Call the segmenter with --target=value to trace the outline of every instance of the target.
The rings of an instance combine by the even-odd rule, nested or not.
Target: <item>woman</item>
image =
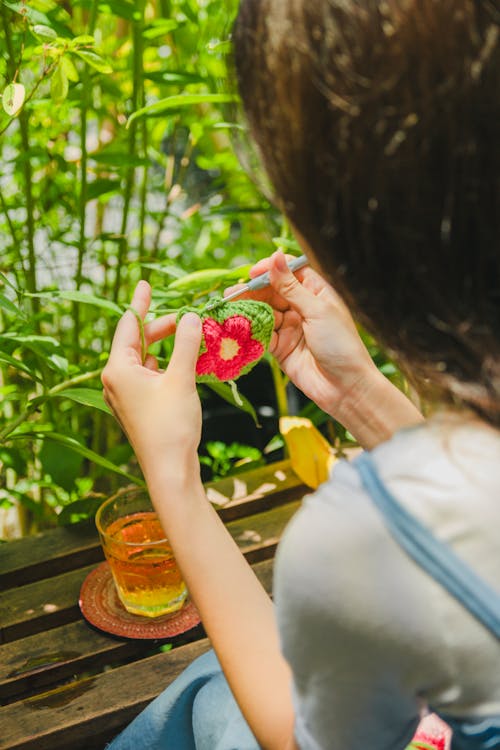
[[[500,577],[500,502],[500,265],[498,220],[500,31],[498,9],[486,0],[243,0],[234,33],[235,57],[239,86],[251,130],[277,197],[313,267],[291,275],[280,252],[255,267],[254,274],[270,269],[271,289],[259,294],[275,308],[275,330],[270,348],[294,383],[357,436],[383,486],[496,591]],[[201,334],[198,316],[188,313],[178,325],[172,361],[162,374],[151,357],[141,366],[138,323],[129,311],[119,323],[103,379],[106,396],[136,451],[153,500],[223,670],[224,680],[210,662],[204,697],[192,703],[194,726],[206,727],[206,748],[323,748],[401,750],[412,738],[423,706],[431,707],[455,727],[454,748],[487,747],[484,725],[500,724],[500,647],[494,635],[404,552],[388,531],[357,466],[339,463],[330,480],[305,502],[285,533],[276,561],[275,610],[203,494],[197,456],[202,414],[193,376]],[[364,349],[342,299],[394,355],[409,376],[440,410],[425,423],[416,409],[377,372]],[[202,739],[168,734],[166,715],[176,703],[167,695],[114,742],[112,748],[143,747],[202,748]],[[225,678],[239,706],[223,720],[241,739],[227,741],[209,727],[210,684],[230,703]],[[175,321],[168,317],[146,325],[148,343],[173,333]],[[150,288],[141,281],[132,304],[144,316],[149,308]]]

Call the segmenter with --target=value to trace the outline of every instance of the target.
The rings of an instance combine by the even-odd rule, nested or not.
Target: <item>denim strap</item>
[[[355,459],[353,464],[360,475],[363,486],[381,513],[389,532],[414,561],[439,583],[500,640],[500,595],[476,574],[465,562],[461,560],[449,546],[439,540],[418,520],[405,509],[388,490],[380,479],[373,460],[369,453],[365,452]]]

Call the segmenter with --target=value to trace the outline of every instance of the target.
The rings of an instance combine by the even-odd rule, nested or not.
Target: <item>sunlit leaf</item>
[[[69,291],[42,292],[28,295],[57,301],[59,299],[85,304],[105,309],[116,315],[121,316],[124,311],[119,305],[110,300],[90,294],[84,292],[67,290]]]
[[[26,93],[23,85],[19,83],[10,83],[4,90],[2,98],[2,105],[5,112],[10,116],[14,116],[19,112],[23,105]]]
[[[83,405],[100,410],[108,414],[113,414],[103,399],[102,390],[87,388],[69,388],[50,395],[51,399],[56,398],[69,399]]]
[[[63,55],[60,59],[59,65],[63,70],[68,80],[76,83],[79,79],[79,75],[77,70],[75,66],[71,60],[68,55]]]
[[[228,273],[227,269],[206,269],[187,274],[180,278],[175,280],[169,284],[169,289],[180,291],[191,291],[210,290],[214,288],[214,284],[219,284],[227,277]]]
[[[50,87],[52,101],[56,104],[63,102],[67,96],[69,88],[69,84],[67,76],[63,67],[60,63],[55,69],[51,79],[51,89]]]
[[[37,37],[48,40],[57,40],[57,32],[52,28],[48,26],[41,24],[36,24],[32,27],[32,31]]]
[[[284,439],[288,450],[292,468],[302,481],[311,488],[316,488],[328,479],[329,473],[336,460],[333,448],[309,419],[297,417],[281,417],[279,421],[280,432]]]
[[[113,69],[109,63],[103,58],[93,51],[79,49],[72,52],[85,61],[88,65],[101,73],[109,74],[113,72]]]

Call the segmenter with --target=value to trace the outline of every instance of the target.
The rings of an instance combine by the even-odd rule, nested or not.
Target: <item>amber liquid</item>
[[[155,617],[180,610],[188,594],[169,544],[164,540],[165,534],[154,512],[140,512],[126,516],[115,521],[106,528],[107,537],[103,540],[105,553],[111,568],[120,599],[129,612],[149,617]]]

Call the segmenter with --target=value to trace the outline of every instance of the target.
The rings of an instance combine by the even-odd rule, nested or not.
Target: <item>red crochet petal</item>
[[[246,345],[246,343],[251,337],[251,323],[249,319],[244,316],[238,315],[233,315],[225,320],[222,325],[223,336],[235,339],[242,346]]]

